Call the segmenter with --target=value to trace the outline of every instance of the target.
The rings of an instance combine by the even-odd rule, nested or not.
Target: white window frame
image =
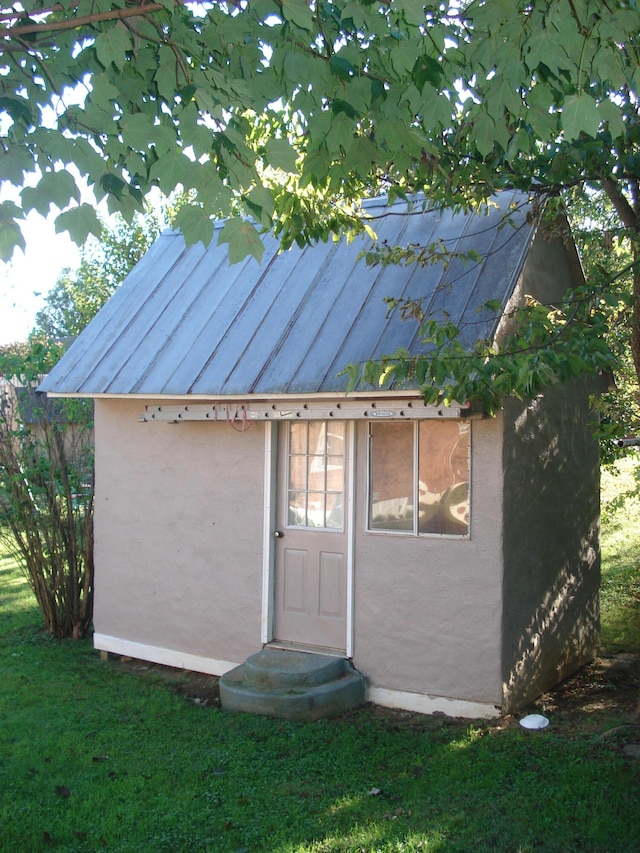
[[[377,422],[369,421],[367,425],[366,493],[365,510],[365,533],[387,536],[395,536],[419,538],[427,538],[461,540],[467,540],[471,538],[472,517],[471,511],[472,503],[472,437],[471,420],[464,419],[463,422],[468,425],[469,437],[469,461],[468,466],[469,480],[469,519],[466,533],[462,534],[422,532],[418,531],[419,515],[414,509],[413,518],[413,530],[388,530],[371,527],[370,523],[372,479],[371,475],[372,467],[372,440],[371,425]],[[419,472],[419,429],[421,420],[413,420],[413,486],[414,508],[418,506]]]

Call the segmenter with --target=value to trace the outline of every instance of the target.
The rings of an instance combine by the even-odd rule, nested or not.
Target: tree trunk
[[[618,182],[611,178],[607,178],[601,181],[603,188],[613,205],[629,235],[634,263],[633,272],[631,322],[631,349],[638,385],[640,388],[640,183],[636,180],[631,180],[628,187],[630,199],[623,193]]]
[[[634,266],[632,296],[633,300],[631,322],[631,345],[632,355],[639,387],[640,387],[640,241],[634,243],[633,250]]]

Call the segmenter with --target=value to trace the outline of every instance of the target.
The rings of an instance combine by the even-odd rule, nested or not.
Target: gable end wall
[[[531,401],[507,400],[504,411],[503,468],[504,483],[503,506],[503,636],[502,659],[504,710],[513,712],[558,683],[595,657],[599,642],[599,590],[600,586],[599,447],[594,435],[595,415],[589,404],[589,394],[597,391],[595,382],[578,381],[549,389]],[[536,239],[514,299],[530,294],[546,305],[558,299],[570,287],[579,285],[581,272],[574,248],[565,248],[559,238],[548,240],[542,232]]]

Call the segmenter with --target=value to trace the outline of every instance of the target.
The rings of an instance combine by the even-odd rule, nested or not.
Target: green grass
[[[514,721],[497,724],[463,723],[443,718],[376,714],[366,708],[333,720],[299,724],[220,712],[219,708],[198,706],[176,694],[165,681],[136,675],[99,660],[89,641],[54,642],[44,634],[30,592],[11,560],[0,557],[0,847],[1,853],[50,851],[141,853],[415,853],[484,853],[628,853],[640,850],[640,762],[627,757],[604,735],[617,721],[604,717],[588,727],[553,725],[543,732],[526,732]],[[605,650],[637,650],[637,585],[640,526],[636,509],[623,520],[619,513],[605,522],[605,565],[603,589],[603,635]]]
[[[636,480],[640,463],[640,454],[631,451],[616,467],[616,471],[604,471],[602,479],[602,505],[603,509],[602,546],[603,572],[601,590],[601,645],[603,650],[610,653],[625,652],[640,654],[640,496],[627,498],[622,505],[618,506],[620,496],[638,489]]]

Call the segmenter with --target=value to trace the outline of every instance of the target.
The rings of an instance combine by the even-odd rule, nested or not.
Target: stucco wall
[[[98,400],[96,404],[95,609],[94,621],[96,633],[194,655],[240,662],[260,647],[263,504],[264,431],[257,423],[245,432],[238,432],[225,423],[139,423],[137,419],[146,401]]]
[[[587,386],[583,381],[544,390],[544,395],[526,403],[511,399],[505,402],[503,455],[504,477],[504,583],[503,708],[514,710],[551,687],[592,658],[597,650],[599,631],[599,451],[593,428],[594,417],[587,398],[598,390],[594,381]],[[541,231],[536,238],[514,296],[517,301],[530,294],[545,305],[558,302],[568,288],[582,283],[580,264],[574,246],[563,241],[557,230]],[[566,229],[566,223],[559,219],[558,227]]]
[[[500,637],[502,605],[502,555],[501,551],[502,503],[501,480],[501,416],[494,419],[473,421],[471,441],[471,533],[469,539],[449,539],[363,532],[366,514],[366,424],[358,423],[356,523],[354,664],[376,687],[499,704],[501,700]]]
[[[593,432],[593,413],[589,410],[587,391],[580,382],[545,391],[545,396],[524,404],[512,399],[505,406],[505,433],[503,460],[505,475],[504,512],[504,627],[503,672],[505,709],[517,708],[559,682],[596,655],[599,638],[599,596],[600,574],[599,539],[599,452]]]

